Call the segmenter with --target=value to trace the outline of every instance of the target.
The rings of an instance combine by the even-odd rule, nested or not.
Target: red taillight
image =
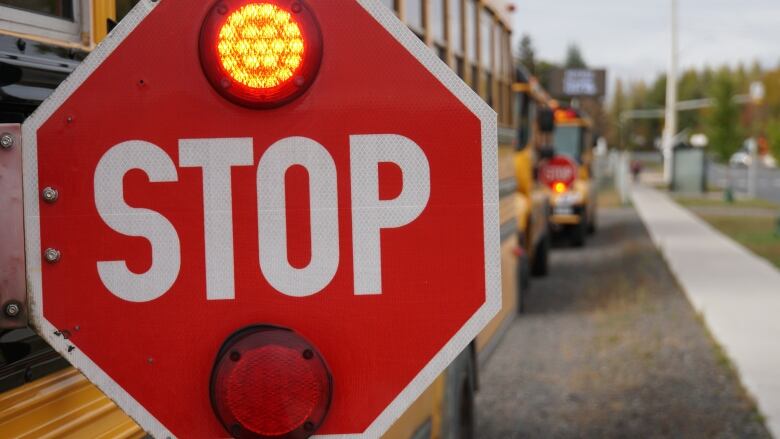
[[[284,104],[301,95],[312,83],[319,69],[322,53],[322,38],[316,19],[306,4],[300,0],[219,0],[212,8],[204,21],[200,36],[200,54],[202,67],[212,86],[223,96],[240,105],[257,108],[270,108]]]
[[[238,331],[230,336],[221,348],[212,373],[210,390],[213,407],[220,421],[234,438],[307,438],[313,434],[324,420],[330,405],[332,390],[331,376],[325,362],[317,350],[305,340],[292,331],[282,328],[267,326],[255,326]]]

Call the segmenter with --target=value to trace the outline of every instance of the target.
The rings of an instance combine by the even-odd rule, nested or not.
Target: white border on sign
[[[368,427],[364,432],[355,434],[314,436],[321,439],[343,439],[378,438],[387,430],[473,340],[501,308],[500,231],[498,205],[497,120],[496,113],[387,8],[377,0],[355,0],[456,97],[477,116],[481,123],[485,276],[486,301],[478,310]],[[37,146],[37,130],[103,62],[160,2],[151,0],[142,0],[85,60],[23,124],[23,154],[27,267],[31,324],[52,347],[68,360],[151,435],[158,438],[174,438],[170,431],[78,348],[68,352],[68,341],[55,334],[57,330],[43,315],[41,268],[41,256]]]

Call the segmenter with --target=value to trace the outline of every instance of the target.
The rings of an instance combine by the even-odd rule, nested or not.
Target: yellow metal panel
[[[522,150],[514,153],[514,158],[515,178],[516,176],[519,191],[526,195],[530,195],[534,184],[533,175],[533,163],[534,159],[531,146],[529,145]]]
[[[528,200],[529,199],[522,194],[518,193],[515,196],[515,207],[518,226],[518,230],[521,235],[525,234],[527,231],[530,213],[531,206]]]
[[[391,427],[382,437],[385,439],[409,439],[417,430],[421,426],[430,418],[432,422],[432,433],[431,438],[436,439],[440,437],[443,402],[446,372],[438,376],[434,382]]]
[[[581,223],[581,217],[578,215],[551,215],[551,222],[558,225],[575,225]]]
[[[92,0],[93,13],[92,34],[93,43],[96,44],[103,40],[107,34],[107,19],[116,20],[116,0]]]
[[[514,318],[517,299],[517,276],[515,276],[517,264],[517,257],[515,253],[516,243],[516,239],[510,239],[505,241],[501,248],[502,282],[502,309],[498,314],[477,337],[476,342],[477,351],[479,352],[490,342],[506,319]]]
[[[37,439],[58,438],[139,438],[144,436],[144,431],[128,417],[111,401],[74,368],[68,368],[4,393],[0,395],[0,430],[3,438]]]

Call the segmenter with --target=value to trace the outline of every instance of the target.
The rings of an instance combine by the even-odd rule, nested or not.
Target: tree
[[[559,68],[559,66],[555,64],[542,60],[537,62],[535,75],[539,80],[543,88],[549,90],[550,88],[550,76],[553,71]]]
[[[531,74],[536,74],[536,63],[535,50],[531,38],[528,34],[523,34],[520,42],[519,51],[519,56],[521,64],[527,68]]]
[[[608,117],[610,122],[608,136],[607,135],[609,144],[616,146],[623,146],[622,131],[622,126],[623,122],[621,118],[622,113],[627,109],[627,100],[622,80],[620,79],[616,79],[614,93],[609,108],[609,113]]]
[[[710,93],[715,105],[708,112],[705,119],[706,131],[709,137],[714,152],[719,155],[724,161],[740,148],[742,137],[740,126],[740,110],[733,100],[737,90],[734,78],[728,69],[721,69],[715,76]]]
[[[568,46],[566,58],[564,65],[567,68],[587,68],[587,65],[582,55],[580,48],[575,44],[573,43]]]
[[[707,90],[704,86],[704,82],[697,70],[693,69],[688,69],[682,75],[678,83],[678,96],[680,101],[703,99],[707,97]],[[697,131],[701,130],[701,110],[690,110],[688,111],[682,111],[678,113],[678,122],[679,130],[689,129]]]

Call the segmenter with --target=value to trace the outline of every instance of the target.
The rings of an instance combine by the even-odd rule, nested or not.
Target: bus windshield
[[[556,154],[566,155],[574,159],[579,162],[581,158],[582,148],[582,128],[577,126],[560,126],[555,128],[554,139],[554,146]]]

